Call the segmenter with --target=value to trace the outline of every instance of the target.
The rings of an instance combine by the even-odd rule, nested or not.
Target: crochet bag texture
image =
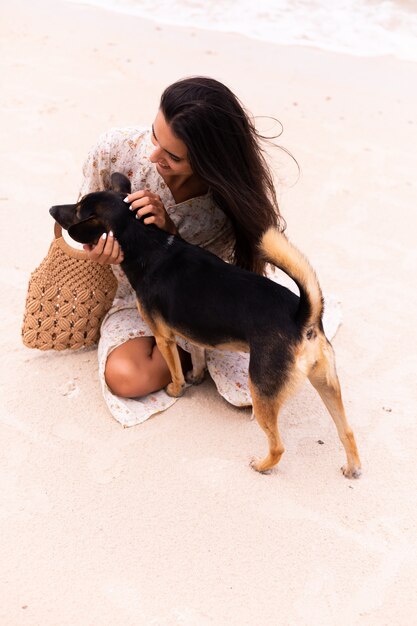
[[[87,259],[85,251],[74,249],[62,238],[62,227],[55,222],[55,238],[52,242],[47,255],[40,265],[30,276],[22,329],[22,339],[25,346],[42,350],[53,350],[77,349],[93,345],[98,342],[101,322],[111,305],[116,292],[117,281],[109,265],[103,266]]]

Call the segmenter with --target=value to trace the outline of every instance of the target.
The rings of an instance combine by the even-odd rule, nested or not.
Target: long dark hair
[[[175,135],[184,142],[187,148],[190,165],[193,171],[210,189],[214,200],[230,219],[235,233],[235,243],[230,261],[242,267],[260,273],[265,272],[265,262],[257,253],[257,245],[263,232],[272,225],[285,229],[285,221],[280,214],[272,176],[259,141],[264,138],[259,134],[244,107],[230,89],[216,80],[204,77],[192,77],[177,81],[166,89],[161,96],[160,109]]]

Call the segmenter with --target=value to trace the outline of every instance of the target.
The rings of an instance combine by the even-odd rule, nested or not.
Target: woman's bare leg
[[[128,341],[114,349],[108,357],[105,369],[105,381],[114,395],[131,398],[144,396],[166,387],[171,381],[171,376],[165,361],[160,352],[153,337],[140,337]],[[179,348],[180,357],[185,371],[189,369],[191,363],[189,354]]]

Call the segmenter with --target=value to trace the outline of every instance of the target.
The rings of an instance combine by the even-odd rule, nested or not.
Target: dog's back
[[[171,238],[169,245],[158,245],[158,261],[136,284],[136,291],[147,318],[162,317],[165,323],[177,333],[203,345],[218,348],[250,350],[259,337],[272,336],[278,332],[283,342],[285,337],[291,344],[301,338],[307,321],[311,320],[313,315],[321,317],[316,302],[311,296],[317,297],[313,289],[304,290],[297,271],[292,271],[291,261],[286,260],[286,269],[300,286],[300,298],[287,288],[269,279],[224,262],[216,256],[177,238]]]

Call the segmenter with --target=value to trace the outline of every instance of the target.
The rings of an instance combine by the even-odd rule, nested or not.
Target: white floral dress
[[[148,189],[160,196],[167,212],[182,237],[187,241],[207,249],[226,260],[230,252],[233,241],[233,230],[227,217],[214,203],[209,193],[191,200],[176,204],[171,192],[154,165],[148,160],[153,148],[150,129],[130,127],[119,129],[113,129],[102,135],[88,155],[83,168],[84,177],[79,195],[110,188],[110,175],[114,172],[121,172],[130,179],[133,191]],[[112,350],[131,339],[143,336],[152,336],[152,332],[137,310],[135,295],[120,266],[114,265],[113,270],[118,280],[118,288],[112,307],[103,321],[98,349],[99,375],[105,401],[113,417],[125,427],[141,423],[154,414],[166,409],[177,401],[162,390],[144,397],[131,399],[115,396],[106,384],[104,373],[107,358]],[[207,350],[207,364],[208,370],[219,392],[227,401],[236,406],[251,406],[251,401],[247,382],[249,355],[245,353]],[[178,338],[178,344],[185,349],[189,348],[186,341]]]

